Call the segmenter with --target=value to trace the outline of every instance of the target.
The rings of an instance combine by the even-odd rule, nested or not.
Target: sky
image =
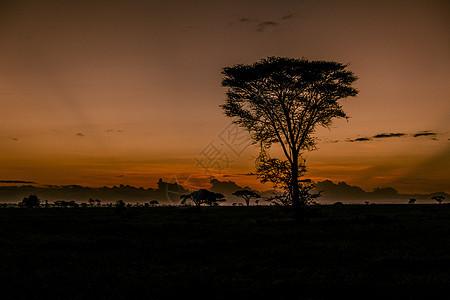
[[[357,97],[343,100],[343,108],[351,118],[334,122],[331,128],[317,130],[318,150],[304,154],[308,168],[306,176],[315,180],[345,181],[369,191],[377,187],[393,187],[404,193],[450,192],[450,108],[450,3],[446,1],[287,1],[231,1],[45,1],[2,0],[0,4],[0,184],[9,184],[13,181],[25,181],[40,185],[60,185],[77,184],[96,187],[123,184],[155,188],[158,178],[195,187],[205,185],[211,176],[256,188],[269,189],[267,185],[262,186],[251,173],[258,149],[251,145],[247,135],[232,125],[219,106],[225,102],[225,88],[221,87],[221,68],[243,63],[249,64],[269,56],[330,60],[344,63],[359,77],[354,86],[360,91]]]

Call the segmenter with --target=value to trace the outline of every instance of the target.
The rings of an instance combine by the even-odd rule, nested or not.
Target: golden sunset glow
[[[224,89],[220,85],[222,68],[241,63],[247,64],[269,56],[279,56],[337,61],[349,64],[349,69],[359,77],[355,86],[360,92],[356,98],[344,101],[344,110],[352,117],[347,121],[336,121],[331,128],[317,130],[318,150],[305,154],[309,172],[307,176],[316,180],[344,181],[367,190],[390,186],[402,192],[450,192],[449,102],[450,98],[450,18],[448,1],[264,1],[257,5],[252,1],[122,1],[5,1],[0,7],[0,180],[30,181],[40,185],[59,185],[110,186],[122,184],[155,188],[158,179],[177,180],[200,187],[205,186],[211,176],[259,189],[271,189],[269,185],[261,185],[252,174],[258,149],[248,144],[245,133],[239,132],[239,138],[231,134],[234,129],[218,105],[225,103]],[[217,151],[214,163],[206,169],[201,162],[212,150]]]

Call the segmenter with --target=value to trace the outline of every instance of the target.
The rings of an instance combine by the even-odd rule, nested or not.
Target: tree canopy
[[[205,189],[200,189],[189,194],[183,195],[180,196],[182,206],[183,205],[188,201],[186,200],[190,200],[198,207],[202,205],[200,204],[206,204],[210,206],[215,206],[219,205],[220,201],[221,202],[227,201],[224,199],[224,195],[220,193],[216,193],[209,191]]]
[[[21,201],[20,205],[31,208],[35,207],[39,207],[40,203],[40,199],[35,195],[30,195],[27,197],[23,198],[22,203]]]
[[[244,189],[245,190],[239,190],[233,193],[233,195],[243,198],[247,206],[249,206],[251,198],[261,198],[261,196],[257,193],[253,191]]]
[[[221,106],[228,117],[234,118],[233,122],[248,131],[254,143],[260,146],[260,155],[257,160],[257,171],[259,178],[263,181],[269,181],[285,189],[287,197],[291,198],[293,204],[298,206],[306,203],[301,198],[299,179],[306,170],[301,155],[304,151],[315,150],[316,140],[313,135],[318,127],[329,127],[335,118],[348,118],[338,100],[356,96],[358,92],[352,85],[357,78],[352,72],[346,69],[347,65],[338,62],[328,61],[312,61],[305,59],[298,59],[279,57],[268,57],[250,65],[240,64],[222,69],[223,78],[222,85],[227,88],[225,104]],[[281,146],[285,159],[272,158],[267,150],[275,143]]]

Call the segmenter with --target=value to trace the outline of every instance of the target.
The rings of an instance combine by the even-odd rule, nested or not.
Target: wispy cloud
[[[244,24],[250,24],[257,23],[255,30],[259,32],[263,32],[270,28],[280,27],[284,23],[296,17],[296,15],[292,13],[291,13],[283,15],[281,18],[277,18],[270,20],[261,20],[257,18],[243,17],[239,18],[239,23]]]
[[[383,138],[400,137],[408,135],[405,133],[382,133],[380,134],[374,135],[372,138],[376,139]]]
[[[357,142],[370,141],[371,139],[372,138],[363,137],[361,138],[351,139],[345,140],[348,142]]]
[[[416,133],[412,136],[415,137],[426,136],[430,136],[434,137],[438,134],[435,132],[426,131],[423,131]]]
[[[76,133],[75,136],[81,137],[85,137],[86,135],[83,133]]]
[[[254,176],[257,174],[250,172],[248,173],[242,173],[236,175],[243,176]]]
[[[274,27],[280,25],[280,23],[272,21],[263,21],[265,22],[260,22],[258,25],[257,31],[261,32],[265,30],[268,27]]]
[[[0,180],[0,183],[14,183],[18,184],[16,183],[31,184],[35,184],[36,182],[31,181],[15,180]]]
[[[440,134],[439,133],[428,130],[424,131],[422,131],[415,133],[382,133],[371,136],[373,137],[368,137],[350,138],[346,139],[346,142],[358,142],[371,141],[375,139],[383,139],[397,137],[408,137],[408,136],[413,138],[425,136],[426,137],[431,137],[431,138],[436,140],[436,136]]]
[[[106,129],[105,132],[110,133],[117,132],[118,133],[122,133],[122,130],[118,129]]]

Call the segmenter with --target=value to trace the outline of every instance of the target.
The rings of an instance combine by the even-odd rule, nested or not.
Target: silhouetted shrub
[[[118,214],[123,214],[126,209],[126,206],[123,200],[118,200],[115,205],[115,212]]]
[[[23,198],[22,202],[18,204],[21,206],[27,207],[29,208],[38,207],[40,206],[40,202],[39,198],[35,195],[30,195],[30,196]]]

